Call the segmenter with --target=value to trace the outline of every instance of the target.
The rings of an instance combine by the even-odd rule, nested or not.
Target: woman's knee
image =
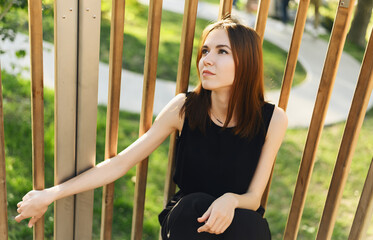
[[[208,208],[215,199],[215,198],[207,194],[203,193],[194,193],[185,196],[179,201],[171,211],[167,219],[167,223],[162,231],[164,231],[164,235],[168,235],[166,239],[175,239],[179,240],[188,239],[214,239],[210,234],[204,233],[201,234],[196,231],[202,224],[197,221],[197,218],[202,216],[202,215]]]
[[[196,192],[198,193],[192,193],[187,195],[182,198],[178,204],[179,205],[180,204],[185,209],[190,212],[191,211],[193,211],[198,214],[202,214],[206,211],[216,198],[208,194],[200,192]]]
[[[225,232],[224,235],[224,239],[234,240],[239,239],[267,240],[271,239],[269,227],[267,222],[262,216],[262,215],[255,211],[246,209],[236,209],[234,218],[231,224]]]

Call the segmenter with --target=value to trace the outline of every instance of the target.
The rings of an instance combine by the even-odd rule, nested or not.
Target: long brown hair
[[[260,131],[262,124],[261,110],[264,103],[263,61],[261,40],[258,34],[252,29],[227,16],[222,20],[207,26],[203,32],[197,58],[197,66],[198,76],[200,76],[198,66],[198,64],[202,56],[202,47],[209,33],[216,29],[226,29],[230,42],[235,65],[235,77],[231,88],[231,92],[228,107],[227,117],[223,127],[226,128],[234,114],[237,122],[234,128],[234,133],[243,137],[251,138]],[[205,131],[206,122],[209,116],[209,112],[211,108],[211,91],[203,88],[200,80],[198,85],[194,91],[188,95],[184,105],[179,113],[184,114],[188,119],[189,126],[193,129],[197,127],[203,132]]]

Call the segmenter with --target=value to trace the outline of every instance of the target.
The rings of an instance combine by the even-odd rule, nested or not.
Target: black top
[[[218,197],[228,192],[239,194],[246,193],[250,184],[256,169],[269,125],[274,109],[274,105],[265,102],[262,108],[263,126],[259,133],[250,140],[246,139],[234,134],[233,129],[229,128],[224,129],[216,124],[209,118],[206,124],[206,133],[202,133],[198,128],[192,130],[189,126],[187,117],[185,117],[183,128],[181,134],[177,140],[176,159],[176,168],[173,180],[179,187],[183,195],[198,192],[203,192]]]
[[[202,133],[198,128],[192,130],[189,126],[187,117],[185,117],[182,131],[177,140],[176,159],[176,167],[173,179],[180,189],[168,203],[164,210],[159,214],[159,222],[162,224],[171,210],[181,198],[187,194],[198,192],[203,192],[211,195],[217,198],[228,192],[239,194],[246,193],[250,184],[256,169],[269,125],[274,111],[274,105],[265,102],[262,108],[262,113],[263,125],[258,134],[250,140],[246,139],[234,134],[233,129],[229,128],[224,129],[216,124],[209,118],[206,123],[206,134]],[[265,210],[261,207],[256,211],[263,216]]]

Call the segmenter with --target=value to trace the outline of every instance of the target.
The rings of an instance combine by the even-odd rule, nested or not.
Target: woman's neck
[[[214,90],[211,94],[211,105],[210,114],[212,115],[211,118],[214,118],[218,123],[223,124],[225,123],[227,117],[228,111],[229,100],[230,96],[228,92],[214,92]],[[235,124],[235,119],[234,115],[233,115],[228,126],[234,126]]]

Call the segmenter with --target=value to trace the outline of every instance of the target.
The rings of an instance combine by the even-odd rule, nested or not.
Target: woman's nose
[[[204,65],[212,65],[213,63],[213,58],[212,53],[209,53],[203,57],[203,61]]]

